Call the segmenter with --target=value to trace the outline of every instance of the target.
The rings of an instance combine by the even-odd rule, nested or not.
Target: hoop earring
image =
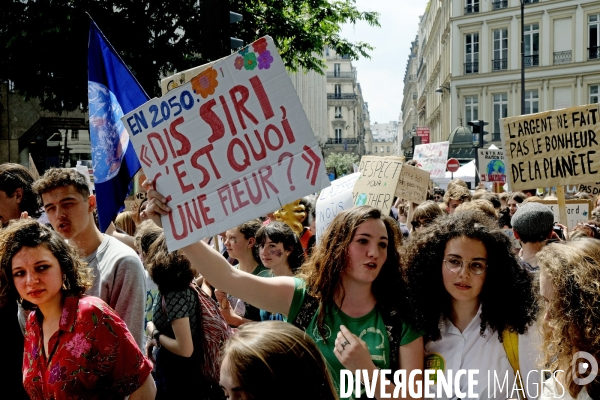
[[[66,276],[66,274],[63,274],[63,281],[62,290],[66,291],[70,290],[70,284]]]

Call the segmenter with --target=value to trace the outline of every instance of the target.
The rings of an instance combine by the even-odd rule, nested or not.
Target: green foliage
[[[208,62],[201,55],[203,41],[211,40],[212,32],[201,33],[201,0],[162,1],[98,0],[4,0],[0,16],[0,42],[4,44],[3,55],[0,59],[0,80],[12,80],[20,94],[27,98],[39,98],[44,109],[57,112],[68,111],[87,106],[87,44],[89,32],[89,19],[86,12],[90,14],[151,97],[160,95],[159,78]],[[378,13],[358,11],[354,0],[230,0],[230,10],[243,14],[243,22],[231,25],[232,35],[249,43],[265,35],[272,36],[289,70],[305,69],[321,71],[325,66],[322,56],[323,47],[327,46],[354,59],[367,56],[372,46],[362,42],[349,42],[340,36],[342,24],[363,21],[378,27]]]
[[[357,154],[343,153],[331,153],[326,157],[325,162],[327,168],[335,168],[337,176],[339,177],[353,172],[352,164],[358,164],[360,158]]]

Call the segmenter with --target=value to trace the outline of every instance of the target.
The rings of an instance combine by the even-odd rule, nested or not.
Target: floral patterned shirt
[[[146,380],[152,369],[152,364],[141,352],[125,324],[117,314],[104,302],[98,298],[84,295],[80,297],[69,297],[65,298],[59,329],[50,338],[48,346],[48,355],[44,355],[42,326],[43,316],[35,311],[29,315],[25,337],[25,348],[23,364],[23,378],[26,391],[32,400],[121,399],[137,390]]]

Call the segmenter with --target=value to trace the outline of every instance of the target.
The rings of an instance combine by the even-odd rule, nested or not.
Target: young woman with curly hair
[[[486,216],[482,211],[465,210],[440,219],[411,239],[406,247],[405,260],[413,309],[418,310],[417,327],[424,331],[426,368],[456,371],[460,369],[479,369],[478,384],[474,389],[479,398],[488,398],[488,372],[493,380],[494,372],[502,381],[508,373],[509,388],[513,384],[515,375],[502,342],[507,331],[518,333],[520,374],[526,377],[528,372],[535,369],[536,354],[527,354],[536,347],[530,344],[537,339],[531,326],[537,314],[537,306],[532,277],[521,268],[512,254],[509,238],[497,227],[495,220]],[[526,384],[529,391],[536,388],[532,372]],[[466,392],[468,379],[464,375],[459,388]],[[493,387],[489,393],[493,398]]]
[[[20,297],[23,302],[27,302],[35,309],[28,315],[23,364],[23,384],[30,399],[113,399],[122,398],[152,400],[156,390],[151,374],[152,365],[144,356],[121,318],[101,299],[83,294],[92,286],[93,277],[86,264],[82,262],[77,251],[65,242],[59,234],[34,220],[26,219],[12,222],[0,232],[0,304],[7,298]]]
[[[218,253],[203,243],[195,243],[182,249],[194,266],[215,286],[261,309],[287,316],[287,321],[302,327],[315,342],[326,359],[334,384],[339,385],[341,369],[374,371],[378,367],[384,369],[404,369],[408,372],[423,367],[423,342],[420,334],[412,330],[402,319],[407,308],[403,303],[405,287],[399,267],[400,234],[397,222],[369,205],[350,209],[338,214],[324,233],[321,244],[304,265],[300,277],[283,276],[264,278],[244,273],[228,265]],[[147,182],[149,198],[148,214],[159,224],[161,214],[168,214],[170,210],[163,196],[149,187],[152,182]],[[392,383],[386,387],[389,394],[395,389]],[[380,386],[378,381],[375,393],[379,396]]]
[[[567,243],[554,243],[547,246],[538,253],[537,257],[540,268],[540,291],[544,301],[545,312],[542,323],[543,333],[543,361],[540,366],[544,369],[553,371],[554,378],[544,383],[544,387],[540,399],[550,399],[554,398],[588,400],[600,398],[600,378],[598,368],[600,361],[600,316],[597,311],[600,304],[600,241],[589,238],[583,238]]]

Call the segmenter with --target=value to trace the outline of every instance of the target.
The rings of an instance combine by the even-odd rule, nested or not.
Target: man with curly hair
[[[470,190],[464,186],[458,184],[454,184],[456,185],[449,186],[444,196],[444,202],[447,206],[447,213],[452,214],[460,204],[471,201],[472,196]]]

